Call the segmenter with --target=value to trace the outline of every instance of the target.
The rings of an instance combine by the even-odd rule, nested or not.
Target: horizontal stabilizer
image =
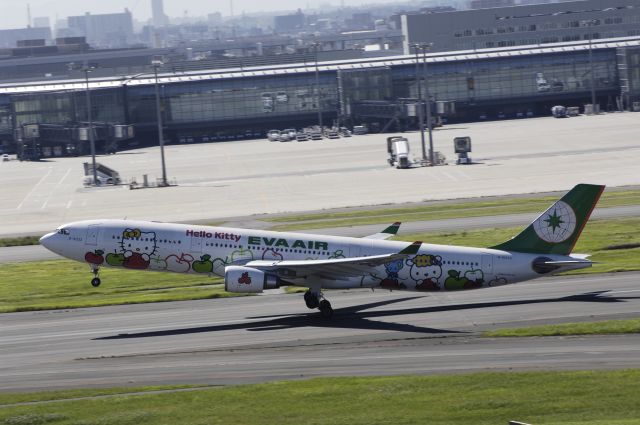
[[[535,271],[542,274],[551,273],[586,268],[591,267],[593,263],[591,261],[582,259],[568,260],[553,260],[546,258],[540,258],[533,262],[532,266]]]

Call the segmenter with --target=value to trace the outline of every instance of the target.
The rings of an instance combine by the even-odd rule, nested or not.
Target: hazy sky
[[[125,6],[129,8],[136,20],[145,22],[151,15],[151,0],[59,0],[55,1],[47,0],[0,0],[0,28],[21,28],[27,25],[27,4],[31,5],[31,17],[50,16],[53,25],[56,16],[60,19],[72,15],[80,15],[86,12],[97,13],[111,13],[124,11]],[[233,0],[234,15],[240,15],[243,10],[247,12],[263,11],[292,10],[309,7],[313,8],[327,4],[340,5],[342,0]],[[164,0],[165,13],[171,17],[184,16],[186,10],[189,16],[205,16],[209,13],[220,12],[225,16],[230,15],[230,0]],[[384,0],[343,0],[345,5],[359,5],[365,3],[380,3]]]

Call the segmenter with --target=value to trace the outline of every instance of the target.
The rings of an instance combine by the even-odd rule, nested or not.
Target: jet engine
[[[281,281],[278,277],[267,274],[260,270],[254,268],[241,266],[229,266],[225,268],[225,291],[235,293],[261,293],[265,289],[275,289],[280,287]]]

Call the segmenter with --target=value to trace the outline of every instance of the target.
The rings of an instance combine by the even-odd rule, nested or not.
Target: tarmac
[[[301,294],[268,293],[262,296],[4,314],[0,337],[0,391],[24,391],[100,387],[182,384],[228,385],[333,376],[424,375],[487,371],[579,370],[636,368],[640,366],[640,335],[615,335],[535,338],[485,338],[480,335],[485,330],[543,324],[615,319],[636,317],[640,302],[640,291],[637,287],[638,273],[609,274],[543,278],[532,282],[481,290],[426,295],[400,291],[375,290],[329,291],[325,294],[332,302],[336,315],[328,321],[306,308]]]
[[[539,118],[448,125],[434,131],[435,150],[443,153],[452,165],[401,170],[388,166],[385,139],[391,134],[375,134],[332,140],[281,143],[259,140],[187,145],[172,145],[165,148],[168,179],[178,185],[170,187],[130,190],[128,186],[83,188],[83,163],[91,158],[54,158],[39,162],[0,162],[0,181],[4,182],[0,196],[0,236],[45,233],[66,222],[103,218],[123,218],[165,221],[224,221],[231,217],[250,217],[257,214],[309,211],[348,207],[568,190],[577,183],[584,182],[617,186],[640,184],[640,145],[638,138],[640,114],[628,112],[576,117],[567,119]],[[161,174],[159,148],[144,148],[96,158],[98,162],[118,170],[125,181],[141,182],[145,173],[153,183]],[[454,165],[453,137],[471,136],[473,165]],[[412,155],[418,159],[422,156],[419,133],[404,133],[411,141]]]

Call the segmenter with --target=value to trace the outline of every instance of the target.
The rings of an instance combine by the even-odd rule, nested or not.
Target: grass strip
[[[199,386],[189,385],[177,385],[173,386],[153,386],[130,388],[115,388],[93,389],[82,389],[51,391],[45,391],[26,393],[0,393],[0,408],[13,404],[54,401],[68,400],[73,399],[112,396],[127,394],[135,394],[149,392],[178,390],[177,389],[197,388]]]
[[[205,275],[193,275],[153,272],[142,272],[130,270],[101,268],[102,285],[98,288],[93,288],[90,284],[91,274],[88,265],[68,260],[53,260],[51,261],[4,264],[0,265],[0,312],[8,312],[88,307],[110,305],[199,299],[238,296],[224,292],[221,278],[210,278]]]
[[[594,335],[640,333],[640,318],[636,319],[627,319],[591,322],[566,323],[562,324],[545,325],[519,328],[510,328],[484,332],[482,336],[491,337],[523,337],[546,336]]]
[[[324,378],[300,381],[238,386],[182,392],[127,395],[89,400],[76,400],[27,406],[5,407],[0,410],[0,424],[82,424],[86,425],[121,424],[259,424],[330,424],[334,425],[405,424],[506,424],[510,420],[549,425],[561,424],[614,425],[640,424],[640,404],[636,401],[640,390],[640,370],[635,370],[606,371],[503,373],[482,373],[445,376],[416,376],[357,378]]]
[[[8,247],[20,246],[39,245],[39,236],[24,236],[22,237],[8,238],[4,238],[0,239],[0,247]]]
[[[292,215],[265,219],[265,221],[276,223],[270,230],[288,231],[309,228],[344,227],[373,224],[384,224],[396,221],[406,222],[502,215],[541,212],[559,198],[554,196],[546,197],[516,198],[497,199],[489,201],[475,201],[451,202],[418,206],[369,209],[356,209],[350,211]],[[598,208],[604,208],[640,204],[640,189],[630,191],[617,191],[605,192],[598,204]]]
[[[593,254],[589,259],[596,263],[590,268],[569,272],[574,274],[631,271],[640,270],[640,247],[636,247],[640,241],[640,217],[618,219],[592,220],[588,222],[573,252]],[[427,243],[468,246],[485,247],[494,245],[509,239],[521,231],[523,227],[511,227],[509,228],[493,228],[456,232],[409,234],[395,237],[399,240],[410,241],[421,240]],[[629,249],[611,249],[612,246],[627,246]]]

